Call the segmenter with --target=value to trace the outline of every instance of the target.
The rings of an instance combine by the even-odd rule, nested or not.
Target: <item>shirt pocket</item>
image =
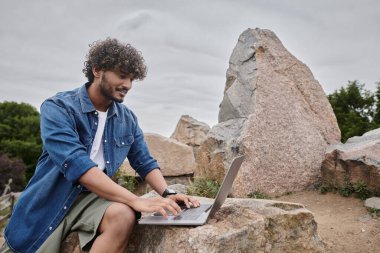
[[[116,169],[122,164],[127,157],[127,156],[134,141],[134,137],[131,135],[126,135],[128,136],[119,137],[115,138],[115,142],[116,146],[114,154],[115,154],[115,161]]]
[[[134,137],[131,135],[126,136],[120,137],[115,139],[116,146],[117,148],[121,148],[121,149],[130,147],[134,140]]]

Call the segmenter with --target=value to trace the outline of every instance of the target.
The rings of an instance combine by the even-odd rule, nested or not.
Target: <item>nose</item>
[[[129,90],[132,88],[132,82],[131,78],[125,78],[123,83],[123,87]]]

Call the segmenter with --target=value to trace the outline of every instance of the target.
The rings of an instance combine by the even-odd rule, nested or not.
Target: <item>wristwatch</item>
[[[173,190],[168,188],[166,189],[165,190],[162,194],[162,198],[163,196],[164,198],[170,195],[173,195],[178,194]]]

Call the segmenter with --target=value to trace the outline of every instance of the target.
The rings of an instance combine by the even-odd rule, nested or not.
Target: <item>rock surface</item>
[[[380,198],[378,197],[372,197],[367,199],[366,198],[364,205],[365,207],[370,208],[374,208],[380,210]]]
[[[194,173],[195,166],[195,160],[192,148],[173,139],[169,138],[157,134],[153,134],[145,133],[144,136],[152,156],[157,160],[160,167],[161,171],[164,176],[176,176],[192,174]],[[125,170],[129,175],[135,175],[135,171],[131,168],[127,160],[122,164],[121,169]]]
[[[128,252],[203,252],[207,253],[220,252],[323,252],[324,247],[323,243],[317,233],[317,225],[314,220],[312,213],[307,210],[301,205],[297,204],[264,200],[242,199],[227,199],[226,203],[215,216],[206,225],[198,227],[146,226],[138,226],[135,231],[131,239],[131,242],[128,248]]]
[[[219,123],[210,130],[206,140],[200,147],[197,158],[196,176],[203,176],[218,180],[222,179],[233,157],[244,153],[246,157],[233,188],[233,193],[237,196],[244,196],[255,191],[259,191],[272,195],[282,194],[291,191],[300,191],[317,181],[320,177],[320,167],[328,144],[334,144],[340,141],[340,133],[334,113],[319,83],[314,78],[308,67],[288,52],[274,33],[268,30],[254,29],[248,29],[242,33],[231,55],[225,87],[223,100],[220,106],[219,117]]]
[[[268,200],[244,199],[227,199],[224,205],[206,225],[197,227],[157,226],[148,226],[138,225],[133,234],[127,252],[203,252],[207,253],[218,252],[270,252],[274,253],[291,252],[323,252],[325,247],[317,232],[317,225],[311,212],[306,209],[300,204]],[[180,192],[184,190],[183,186],[171,186]],[[211,199],[199,198],[202,203],[209,203]],[[150,193],[144,197],[153,197],[155,193]],[[76,248],[75,244],[70,247]]]
[[[342,187],[349,183],[363,182],[371,191],[380,190],[380,128],[367,132],[362,136],[353,137],[347,140],[346,144],[337,144],[329,147],[326,152],[325,159],[322,164],[321,170],[323,183],[333,185],[337,187]]]
[[[177,125],[175,130],[170,138],[175,139],[180,142],[190,146],[194,148],[194,153],[196,156],[197,149],[206,138],[208,132],[209,132],[210,128],[207,124],[199,121],[187,115],[182,115]]]

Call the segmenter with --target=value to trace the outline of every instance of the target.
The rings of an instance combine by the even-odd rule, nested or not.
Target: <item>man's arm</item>
[[[160,170],[158,168],[153,170],[148,174],[146,175],[145,180],[159,195],[162,195],[165,190],[168,186]]]
[[[167,187],[167,184],[160,170],[157,168],[158,166],[157,162],[151,156],[149,152],[148,147],[144,139],[144,135],[142,130],[138,125],[137,121],[137,117],[131,112],[133,118],[136,124],[136,127],[134,135],[134,141],[127,156],[131,166],[160,196],[164,192]],[[188,208],[190,207],[189,203],[192,203],[195,207],[199,206],[199,202],[196,200],[194,200],[187,196],[182,194],[177,194],[175,195],[171,195],[166,199],[171,199],[177,202],[184,202]],[[179,206],[175,203],[176,207]]]
[[[125,204],[133,208],[134,210],[142,212],[160,212],[163,216],[167,217],[167,211],[169,211],[175,215],[177,215],[181,210],[174,200],[167,198],[160,198],[162,197],[146,199],[138,197],[126,189],[121,186],[117,184],[113,181],[97,167],[93,167],[85,173],[79,178],[79,182],[88,189],[99,196],[108,200]]]
[[[145,177],[145,181],[160,195],[162,195],[166,188],[168,187],[166,182],[160,170],[158,169],[154,169]],[[175,195],[169,195],[167,198],[174,200],[176,202],[183,202],[188,207],[186,208],[190,208],[190,202],[194,207],[198,207],[200,205],[198,200],[194,199],[189,196],[182,194],[177,194]]]

